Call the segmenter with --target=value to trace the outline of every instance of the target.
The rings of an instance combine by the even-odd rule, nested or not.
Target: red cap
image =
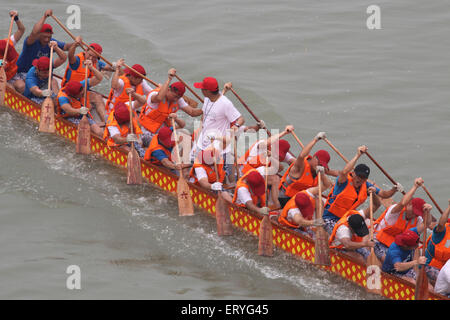
[[[80,82],[71,80],[67,82],[63,90],[64,92],[70,96],[77,96],[82,91],[83,87],[81,83]]]
[[[145,71],[144,67],[139,64],[134,64],[131,68],[143,75],[145,76],[146,75],[146,71]],[[123,71],[127,74],[137,77],[141,77],[141,76],[132,70],[128,68],[127,68]]]
[[[34,59],[32,64],[38,69],[42,71],[47,70],[49,70],[50,63],[50,59],[48,57],[44,56],[38,59]]]
[[[427,203],[421,198],[413,198],[411,202],[412,203],[413,213],[417,216],[423,216],[424,211],[423,210],[423,206]]]
[[[91,43],[89,46],[94,49],[97,53],[101,54],[102,52],[102,48],[99,44],[95,43]]]
[[[53,30],[51,25],[49,24],[43,24],[40,32],[50,33],[53,34]]]
[[[205,77],[202,82],[198,82],[194,83],[194,87],[199,89],[203,89],[211,91],[217,91],[218,89],[218,83],[216,79],[212,77]]]
[[[250,188],[256,196],[262,196],[265,192],[265,181],[262,175],[257,171],[252,171],[247,175],[246,179],[248,184]]]
[[[15,46],[10,45],[8,48],[8,52],[6,60],[11,62],[12,61],[18,56],[18,54],[14,47]],[[4,52],[6,48],[7,41],[4,39],[2,40],[0,40],[0,56],[4,57]]]
[[[114,116],[116,120],[119,124],[123,124],[129,122],[130,120],[130,112],[126,104],[122,102],[119,102],[115,105],[114,110]]]
[[[325,150],[319,150],[313,155],[318,158],[319,162],[319,165],[327,169],[328,169],[328,162],[330,161],[330,157],[329,153]]]
[[[290,145],[288,141],[286,140],[281,139],[280,141],[279,139],[279,161],[283,161],[285,159],[286,155],[290,148]]]
[[[415,247],[419,240],[419,235],[411,229],[407,229],[402,233],[395,236],[395,243],[400,246],[411,247]]]
[[[185,92],[185,85],[183,83],[179,82],[175,82],[170,86],[179,96],[183,96]]]
[[[295,197],[295,203],[296,205],[300,210],[302,214],[305,219],[311,220],[313,216],[314,210],[313,206],[310,199],[308,195],[303,192],[298,192]]]
[[[172,130],[168,127],[165,126],[160,129],[158,133],[158,138],[159,142],[165,146],[165,147],[170,148],[174,146],[175,142],[176,141],[172,140]]]

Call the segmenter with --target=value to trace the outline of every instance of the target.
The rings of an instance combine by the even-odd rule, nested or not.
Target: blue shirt
[[[344,183],[339,184],[341,183],[338,182],[339,176],[336,180],[335,185],[333,191],[332,197],[333,198],[329,199],[329,204],[326,205],[324,209],[323,216],[324,219],[332,219],[338,221],[339,217],[328,211],[330,204],[332,204],[336,198],[336,196],[342,192],[347,186],[348,182],[348,178]],[[374,185],[366,181],[366,185],[367,189],[370,187],[374,187]],[[376,194],[380,193],[380,188],[376,188]],[[359,191],[358,189],[357,192]]]
[[[414,250],[404,250],[394,242],[393,242],[388,249],[384,262],[382,266],[382,271],[389,273],[396,272],[406,274],[409,270],[403,271],[396,271],[394,267],[395,263],[402,262],[407,262],[412,260],[414,252]],[[415,227],[410,229],[418,234],[417,228]]]
[[[66,73],[66,77],[67,81],[70,81],[72,70],[76,70],[79,68],[80,64],[80,60],[79,56],[76,56],[76,60],[73,64],[69,64],[69,68],[67,68]],[[100,71],[105,68],[106,64],[106,63],[100,60],[98,60],[96,68]]]
[[[24,95],[25,97],[30,98],[35,97],[30,90],[32,87],[37,86],[39,89],[44,90],[42,89],[47,89],[48,85],[48,78],[44,79],[41,79],[38,77],[36,67],[32,66],[30,69],[27,73],[26,79],[25,81],[26,87],[25,85]]]
[[[59,105],[62,106],[64,104],[70,104],[70,101],[68,97],[62,96],[58,98]],[[88,79],[88,85],[87,90],[91,89],[90,88],[90,79]],[[79,83],[81,83],[83,88],[84,88],[85,84],[85,80],[84,80]],[[63,115],[65,113],[63,109],[62,112]]]
[[[32,66],[33,59],[38,59],[43,56],[50,57],[50,49],[49,45],[42,46],[38,38],[33,44],[29,45],[27,43],[28,36],[24,41],[22,51],[18,59],[17,63],[18,69],[18,73],[24,72],[28,72]],[[51,40],[57,42],[59,48],[64,49],[65,43],[52,38]]]
[[[435,254],[435,246],[434,244],[440,243],[444,238],[447,230],[446,226],[442,232],[436,232],[436,227],[435,227],[432,234],[431,239],[432,240],[428,242],[427,247],[425,251],[426,262],[427,266],[431,261]]]

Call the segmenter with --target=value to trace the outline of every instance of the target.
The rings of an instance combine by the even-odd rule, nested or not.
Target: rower
[[[403,197],[399,203],[393,204],[386,209],[374,223],[375,246],[374,251],[379,260],[383,262],[387,251],[390,245],[394,242],[395,236],[406,230],[423,224],[423,215],[425,209],[431,209],[431,205],[426,203],[422,198],[413,198],[414,194],[423,183],[423,178],[416,178],[413,186]]]
[[[329,169],[328,164],[330,160],[330,154],[325,150],[318,150],[313,156],[309,155],[315,144],[320,140],[326,137],[324,132],[319,132],[311,142],[303,148],[300,154],[285,172],[278,187],[279,189],[279,201],[282,207],[284,206],[288,200],[298,192],[318,185],[317,172],[317,167],[320,166],[325,169],[325,174],[321,176],[323,185],[326,189],[332,184],[327,175],[337,175],[337,172]]]
[[[125,146],[129,146],[127,136],[131,133],[130,126],[130,111],[129,106],[122,102],[118,102],[115,106],[113,110],[109,115],[106,124],[103,135],[103,139],[107,141],[107,145],[112,147]],[[137,136],[137,141],[133,142],[136,150],[142,158],[145,154],[145,149],[141,147],[143,141],[139,138],[142,132],[138,124],[135,116],[134,115],[132,123],[133,127],[133,133]]]
[[[91,43],[88,50],[85,52],[81,52],[75,55],[76,48],[80,46],[82,42],[82,38],[78,36],[75,41],[70,47],[68,54],[68,62],[61,84],[63,87],[68,81],[72,80],[80,82],[85,79],[85,66],[84,61],[88,60],[92,61],[93,67],[99,71],[114,71],[114,69],[110,67],[104,62],[98,59],[98,57],[94,50],[100,54],[102,53],[102,47],[96,43]],[[90,92],[89,95],[90,102],[94,104],[101,121],[105,123],[105,104],[101,95],[95,92]],[[88,70],[88,78],[92,78],[96,75],[92,72]]]
[[[90,88],[101,82],[103,77],[102,73],[95,68],[90,60],[85,60],[84,62],[90,71],[94,74],[93,78],[88,79],[87,88],[87,106],[84,105],[85,98],[83,89],[86,84],[85,79],[80,82],[72,80],[68,81],[60,90],[57,97],[57,114],[58,114],[74,124],[78,125],[83,116],[82,107],[87,107],[90,111],[91,107],[90,101],[91,95]],[[98,124],[96,124],[89,112],[90,117],[88,117],[92,132],[98,136],[102,136],[103,131]]]
[[[375,186],[367,181],[370,173],[370,168],[364,164],[359,164],[355,167],[356,162],[367,149],[365,145],[358,147],[356,155],[346,164],[342,171],[340,171],[335,183],[328,196],[323,215],[325,225],[324,228],[330,235],[335,224],[348,211],[357,208],[366,201],[369,188]],[[403,188],[398,182],[391,190],[382,190],[375,187],[375,193],[382,198],[391,198],[397,191]]]
[[[244,175],[237,181],[235,190],[232,202],[237,205],[259,213],[265,215],[269,214],[269,208],[265,206],[266,202],[265,187],[265,167],[260,167],[256,169],[252,169]]]
[[[199,152],[195,161],[189,174],[190,182],[200,186],[206,189],[209,189],[216,193],[220,192],[227,202],[232,203],[232,198],[229,193],[223,191],[223,185],[225,178],[226,174],[223,168],[223,160],[219,157],[220,151],[214,148],[213,148],[211,144],[208,148]],[[217,170],[219,177],[217,177],[216,172],[215,166],[217,166]],[[214,161],[214,157],[216,158]]]
[[[139,116],[139,120],[143,133],[142,139],[144,143],[144,146],[149,144],[153,135],[157,133],[160,128],[164,126],[171,126],[169,114],[175,119],[179,128],[183,128],[185,124],[184,120],[174,116],[179,109],[193,117],[200,116],[202,111],[196,108],[197,104],[194,100],[188,100],[188,104],[183,98],[185,91],[185,85],[181,82],[175,82],[170,84],[173,78],[176,74],[176,70],[172,67],[168,72],[168,79],[162,86],[151,91],[147,96],[141,95],[132,88],[127,88],[127,93],[131,94],[132,98],[136,100],[143,105]]]
[[[321,225],[324,221],[321,219],[313,219],[314,213],[320,207],[315,203],[320,200],[318,197],[319,187],[313,187],[299,192],[295,195],[287,202],[278,218],[279,223],[295,230],[312,238],[314,237],[314,233],[311,227]]]
[[[47,96],[51,96],[55,98],[59,90],[59,87],[56,81],[56,79],[52,79],[51,84],[52,88],[48,88],[50,60],[48,57],[44,56],[33,61],[33,66],[29,70],[26,77],[25,88],[23,95],[28,98],[39,104],[43,102]],[[50,44],[58,55],[58,57],[53,63],[53,67],[60,65],[65,61],[66,57],[65,53],[57,46],[56,42],[51,41]]]
[[[46,19],[53,14],[52,10],[50,9],[45,11],[43,16],[34,26],[29,36],[25,38],[22,51],[17,62],[18,70],[15,79],[14,86],[18,92],[22,93],[25,92],[27,73],[32,68],[34,60],[43,57],[50,57],[50,46],[52,42],[57,44],[58,49],[54,48],[54,51],[61,57],[59,50],[67,51],[70,47],[72,43],[65,43],[52,38],[53,30],[50,24],[45,23]],[[53,64],[54,69],[65,63],[65,59],[60,60],[56,59]]]
[[[368,237],[369,231],[365,219],[370,217],[370,207],[366,208],[366,209],[357,211],[355,210],[348,210],[338,221],[334,226],[329,239],[330,248],[335,248],[345,252],[356,259],[365,263],[370,253],[369,248],[375,247],[375,243]],[[381,204],[379,198],[375,195],[373,195],[373,211],[375,212]],[[369,192],[375,193],[375,187],[370,187]]]
[[[113,64],[115,70],[111,82],[111,89],[105,105],[106,117],[108,116],[111,111],[118,102],[129,102],[129,95],[127,92],[127,88],[132,88],[137,93],[141,95],[147,95],[153,88],[143,79],[141,75],[145,76],[146,72],[143,66],[135,64],[131,67],[134,71],[128,68],[122,71],[125,62],[123,58]],[[133,110],[138,109],[138,105],[133,104]],[[132,97],[132,101],[134,101],[135,97]]]
[[[179,172],[179,167],[176,163],[172,158],[172,153],[175,142],[172,138],[173,132],[173,128],[169,127],[162,127],[157,134],[153,136],[149,146],[146,151],[144,156],[144,160],[150,161],[153,165],[163,166],[172,171],[173,173],[178,174]],[[183,174],[186,178],[189,172],[186,168],[190,168],[191,164],[189,163],[187,164],[180,164],[183,170]],[[184,136],[180,136],[179,138],[180,142]]]
[[[17,63],[19,55],[14,46],[18,43],[25,31],[25,27],[19,19],[18,12],[16,11],[10,11],[10,16],[13,17],[17,25],[18,29],[9,39],[4,39],[0,40],[0,59],[5,66],[5,71],[8,83],[14,85],[15,81],[14,76],[15,78],[18,68]],[[4,52],[6,48],[7,41],[9,41],[8,53],[8,57],[4,57]]]

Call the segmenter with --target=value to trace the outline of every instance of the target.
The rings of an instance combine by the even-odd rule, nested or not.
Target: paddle
[[[48,89],[48,93],[50,95],[46,97],[41,106],[40,122],[39,127],[39,132],[55,133],[56,130],[55,125],[55,112],[53,99],[51,98],[52,90],[52,80],[53,58],[53,47],[50,47],[50,63],[49,68]]]
[[[304,145],[303,144],[297,136],[294,131],[291,131],[292,134],[296,140],[302,148],[303,149],[304,149]]]
[[[225,200],[222,195],[222,191],[218,191],[218,196],[215,207],[216,212],[216,216],[217,230],[219,236],[227,236],[232,235],[232,225],[229,214],[229,208]],[[214,166],[216,177],[216,182],[220,182],[220,178],[218,169],[217,165],[216,154],[215,156],[216,149],[212,149],[214,150]],[[214,143],[212,138],[211,145]]]
[[[316,235],[315,242],[315,256],[314,263],[318,265],[322,265],[329,266],[331,265],[331,261],[330,257],[328,240],[329,236],[322,224],[316,227],[315,234]],[[322,218],[323,211],[322,192],[322,173],[318,170],[318,189],[319,187],[318,194],[318,208],[315,213],[317,220]]]
[[[367,288],[369,292],[374,293],[381,294],[381,276],[380,278],[381,272],[381,264],[374,252],[374,248],[372,246],[370,249],[370,253],[367,260],[366,277]],[[374,193],[370,192],[369,206],[370,212],[370,224],[369,237],[372,242],[374,235],[373,212],[373,194]]]
[[[192,200],[189,187],[183,175],[181,163],[181,159],[179,151],[178,142],[175,123],[174,119],[172,117],[172,123],[175,140],[175,144],[177,159],[177,164],[179,168],[179,179],[177,185],[177,192],[179,211],[179,216],[189,216],[194,215],[193,201]]]
[[[127,185],[138,185],[142,184],[142,176],[141,169],[140,158],[135,148],[134,143],[138,141],[138,140],[134,132],[133,114],[132,105],[131,94],[129,94],[129,99],[130,121],[130,128],[131,134],[128,134],[127,138],[127,142],[131,143],[131,148],[128,154],[127,159]]]
[[[273,243],[272,224],[268,214],[265,214],[260,224],[259,236],[258,249],[258,255],[267,256],[273,256]],[[269,161],[266,155],[265,178],[265,206],[268,207],[268,193],[267,195],[268,187],[268,169]]]
[[[350,161],[333,145],[327,138],[323,138],[323,139],[338,155],[347,163]],[[392,203],[392,198],[387,198],[389,199],[380,199],[380,200],[385,208],[388,208]],[[377,186],[373,181],[369,180],[368,181],[376,186]]]
[[[434,204],[441,214],[443,214],[443,211],[433,197],[428,190],[424,185],[423,183],[422,186],[423,190],[427,193],[428,196]],[[433,218],[432,221],[434,222]]]
[[[5,101],[6,88],[7,78],[5,70],[5,66],[7,62],[6,62],[9,45],[15,16],[12,16],[11,18],[9,30],[8,37],[6,40],[6,45],[2,60],[2,63],[0,69],[0,106],[5,106],[4,100]]]
[[[85,74],[84,97],[84,105],[80,111],[83,115],[78,125],[78,132],[76,142],[76,153],[85,154],[90,154],[91,150],[90,141],[91,140],[90,133],[90,125],[89,121],[87,117],[88,108],[87,97],[88,75],[88,68],[86,65],[85,70]]]
[[[204,101],[190,86],[180,77],[176,74],[175,73],[175,77],[181,82],[182,82],[187,89],[201,102],[204,103]]]
[[[232,87],[230,89],[237,98],[241,103],[247,110],[257,122],[258,123],[260,123],[260,119],[256,116],[248,106],[236,92]],[[268,130],[267,127],[264,128],[270,138],[271,134],[269,130]]]
[[[416,280],[415,293],[415,300],[427,300],[429,296],[428,283],[428,279],[427,275],[425,271],[425,265],[420,265],[419,268],[418,275]],[[422,251],[421,256],[425,256],[425,253],[427,245],[426,239],[427,235],[427,233],[428,211],[424,216],[424,225],[425,227],[423,232],[422,247]]]
[[[240,177],[238,163],[237,143],[237,138],[233,130],[232,137],[233,141],[234,157],[234,162],[236,174],[236,181],[239,180]]]

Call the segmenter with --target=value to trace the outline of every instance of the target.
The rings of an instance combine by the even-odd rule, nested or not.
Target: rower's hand
[[[75,39],[75,43],[78,47],[79,46],[82,44],[82,40],[83,41],[81,36],[77,36]]]
[[[45,97],[50,97],[51,95],[51,90],[47,89],[43,90],[42,91],[42,96]]]
[[[168,117],[175,120],[176,118],[177,120],[177,114],[175,113],[170,113]]]
[[[86,60],[84,61],[85,67],[86,65],[89,69],[90,68],[94,65],[93,64],[91,60]]]
[[[224,93],[231,89],[232,87],[232,82],[228,82],[224,84]]]
[[[368,247],[369,247],[373,248],[375,246],[375,242],[373,240],[367,239],[364,241],[365,246]]]
[[[373,186],[372,186],[367,189],[367,190],[369,194],[371,193],[375,194],[376,192],[376,188]]]
[[[416,260],[418,265],[419,264],[425,265],[426,263],[426,258],[425,256],[421,256]]]
[[[168,77],[171,79],[176,76],[176,69],[174,68],[170,68],[172,69],[169,69],[168,73]]]
[[[323,219],[321,218],[317,219],[315,219],[314,218],[313,223],[312,225],[316,227],[323,226],[325,225],[323,224],[325,224]]]
[[[421,177],[417,178],[416,178],[414,182],[415,186],[419,187],[423,185],[424,181]]]
[[[124,66],[125,62],[126,61],[122,58],[120,59],[116,62],[115,63],[116,68],[120,68]]]
[[[325,173],[325,168],[322,166],[316,166],[316,171],[317,173],[320,172],[323,174]]]
[[[261,129],[262,129],[266,128],[266,124],[265,123],[261,118],[259,122],[257,122],[257,126]]]
[[[44,12],[44,17],[46,17],[46,18],[53,15],[53,13],[52,9],[49,9]]]
[[[216,191],[222,191],[223,187],[223,184],[219,182],[214,182],[216,183],[211,184],[211,190]]]
[[[432,209],[433,208],[430,204],[426,203],[423,205],[423,211],[427,213],[429,213]]]
[[[259,209],[259,213],[263,215],[268,215],[270,210],[268,207],[263,207]]]
[[[357,148],[359,149],[357,149],[358,155],[362,155],[362,154],[367,152],[368,151],[368,147],[364,145],[361,146]]]
[[[131,95],[135,93],[135,89],[133,88],[126,88],[126,91],[127,95],[128,95],[132,94]]]
[[[11,10],[9,13],[10,17],[14,17],[18,15],[18,11],[16,10]]]
[[[397,182],[393,187],[394,187],[396,191],[402,193],[404,192],[404,188],[401,184]]]
[[[317,140],[325,139],[326,137],[326,133],[324,132],[319,132],[315,137],[316,141]]]
[[[287,125],[285,128],[285,132],[290,133],[294,131],[294,126],[290,125]]]
[[[49,43],[49,47],[55,49],[56,49],[57,45],[58,45],[56,41],[50,41]]]

